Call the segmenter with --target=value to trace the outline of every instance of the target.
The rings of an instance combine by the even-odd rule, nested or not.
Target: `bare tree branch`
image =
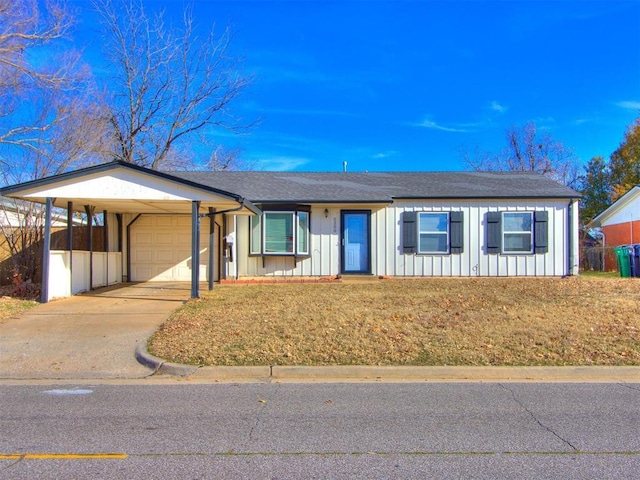
[[[80,63],[80,53],[67,50],[66,45],[60,43],[73,26],[73,19],[66,4],[52,0],[0,0],[0,180],[5,184],[13,184],[62,172],[94,162],[100,161],[106,138],[100,96],[93,87],[89,71]],[[43,215],[40,207],[32,203],[0,199],[0,215],[6,220],[0,223],[0,230],[13,257],[16,274],[25,281],[34,277],[41,255],[38,246],[43,234]]]
[[[140,0],[95,0],[94,4],[101,15],[105,34],[105,46],[115,74],[110,85],[114,90],[110,102],[110,123],[115,144],[113,157],[157,169],[174,167],[176,163],[185,164],[186,158],[177,159],[178,152],[185,154],[189,140],[205,131],[215,128],[223,128],[236,131],[244,128],[228,113],[228,108],[250,83],[250,79],[240,75],[240,61],[230,53],[231,34],[228,29],[218,36],[213,28],[205,38],[200,38],[190,8],[184,11],[182,23],[179,27],[166,26],[163,12],[152,17],[148,16]]]
[[[505,138],[507,146],[498,153],[482,152],[477,149],[470,153],[466,150],[462,151],[464,161],[470,169],[478,171],[511,171],[536,172],[550,177],[567,186],[575,187],[579,176],[580,165],[578,159],[572,151],[547,133],[540,133],[534,122],[529,122],[521,127],[512,127],[507,130]]]

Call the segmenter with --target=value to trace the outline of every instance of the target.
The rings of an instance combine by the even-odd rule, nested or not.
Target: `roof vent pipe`
[[[346,174],[347,170],[347,161],[343,161],[343,172],[345,172]]]

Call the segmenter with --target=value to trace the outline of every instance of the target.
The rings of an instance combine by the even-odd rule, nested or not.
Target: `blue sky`
[[[242,148],[242,157],[252,169],[273,170],[339,171],[347,160],[349,171],[418,170],[465,170],[460,149],[497,151],[505,145],[505,129],[531,121],[573,150],[585,164],[592,156],[608,156],[618,147],[627,126],[640,115],[640,1],[391,1],[194,1],[195,18],[202,26],[230,24],[235,33],[233,50],[244,58],[245,73],[255,76],[256,82],[234,106],[234,113],[249,121],[260,120],[250,133],[241,137],[220,136],[221,142]],[[152,8],[164,6],[168,14],[181,14],[182,1],[146,2]]]

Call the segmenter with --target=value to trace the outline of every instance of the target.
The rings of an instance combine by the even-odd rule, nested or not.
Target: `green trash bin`
[[[616,257],[620,274],[621,277],[626,278],[630,277],[631,274],[628,250],[627,246],[619,246],[615,247]]]

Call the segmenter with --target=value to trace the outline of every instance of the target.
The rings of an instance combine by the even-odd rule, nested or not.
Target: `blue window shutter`
[[[487,212],[486,217],[486,245],[488,254],[499,254],[501,251],[501,222],[502,216],[500,212]]]
[[[405,254],[416,253],[417,243],[417,224],[416,219],[417,217],[416,212],[407,211],[402,214],[403,233],[402,238],[403,253]]]
[[[534,211],[534,253],[548,253],[548,211]]]
[[[453,211],[449,213],[450,229],[450,252],[456,254],[463,253],[463,246],[464,242],[463,233],[463,218],[464,216],[462,211]]]

